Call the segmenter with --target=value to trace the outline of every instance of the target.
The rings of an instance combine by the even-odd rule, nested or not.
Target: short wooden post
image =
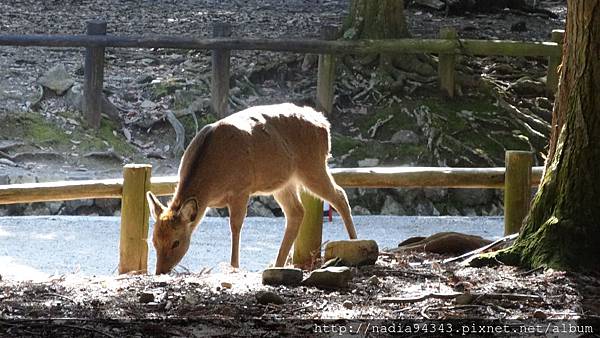
[[[505,164],[506,168],[505,177],[504,206],[504,214],[505,236],[519,232],[522,224],[529,210],[531,195],[531,175],[533,159],[533,152],[525,151],[507,151],[505,157]]]
[[[455,91],[455,68],[456,58],[455,54],[440,54],[438,64],[438,72],[440,80],[440,87],[442,90],[448,97],[453,98]],[[457,32],[455,28],[451,27],[444,27],[440,29],[440,39],[449,39],[453,40],[457,39]]]
[[[323,214],[323,201],[316,197],[306,192],[301,192],[301,199],[304,209],[304,217],[297,237],[294,244],[293,261],[294,265],[306,266],[306,265],[310,264],[313,257],[320,257],[320,250],[322,242]]]
[[[335,86],[336,59],[334,55],[328,54],[320,54],[318,60],[317,89],[317,109],[323,112],[326,116],[330,116],[333,110],[333,106]],[[321,30],[320,34],[322,40],[334,40],[337,38],[338,30],[336,26],[324,26]]]
[[[564,35],[564,30],[552,30],[551,39],[554,42],[558,43],[561,51],[561,56],[552,56],[548,57],[548,67],[547,71],[546,84],[548,93],[555,93],[558,87],[559,77],[558,70],[559,66],[562,61],[562,54]]]
[[[217,117],[220,118],[226,117],[229,113],[228,105],[229,93],[230,71],[230,50],[222,49],[212,50],[212,67],[211,90],[211,101],[213,110]],[[230,37],[232,32],[231,24],[218,22],[213,24],[213,38],[219,38]]]
[[[149,209],[146,200],[146,192],[150,190],[151,165],[141,164],[129,164],[124,167],[123,176],[124,179],[123,184],[121,212],[120,244],[119,249],[119,273],[121,274],[133,271],[147,271],[148,249],[147,243],[149,223]]]
[[[104,69],[104,53],[105,49],[102,47],[91,47],[86,49],[84,69],[84,91],[83,110],[86,124],[91,127],[97,130],[100,126],[102,112]],[[106,35],[107,23],[103,21],[91,21],[87,23],[87,35]]]

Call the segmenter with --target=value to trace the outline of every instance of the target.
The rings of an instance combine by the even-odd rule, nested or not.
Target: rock
[[[451,189],[449,193],[450,195],[449,199],[460,205],[472,207],[473,206],[483,205],[491,203],[494,197],[494,191],[491,189]]]
[[[275,267],[273,268],[269,268],[264,270],[262,274],[262,283],[265,285],[278,285],[295,286],[299,285],[302,281],[303,277],[303,273],[301,269],[291,268],[285,268]]]
[[[358,166],[361,167],[374,167],[378,165],[380,161],[378,160],[380,159],[372,158],[366,158],[362,160],[359,160],[358,162]]]
[[[210,217],[221,217],[221,216],[217,210],[213,208],[208,208],[206,212],[205,216]]]
[[[7,175],[0,175],[0,185],[5,185],[10,184],[10,177]]]
[[[396,144],[418,144],[420,140],[418,135],[414,132],[410,130],[400,130],[395,133],[391,136],[390,142]]]
[[[302,285],[309,286],[313,286],[319,288],[325,289],[340,288],[344,288],[348,287],[348,283],[352,278],[352,271],[347,267],[329,267],[324,269],[319,269],[312,271],[306,279],[302,281]]]
[[[467,208],[463,208],[462,214],[463,216],[474,217],[478,216],[476,211],[475,209],[470,207],[465,207]]]
[[[62,95],[74,84],[74,80],[67,72],[64,65],[61,62],[46,72],[37,82],[46,88],[47,88],[53,91],[58,95]]]
[[[285,302],[282,297],[275,293],[270,291],[258,291],[255,296],[259,304],[267,305],[268,304],[275,304],[280,305],[285,303]]]
[[[533,314],[533,318],[543,320],[547,319],[547,314],[544,312],[540,310],[536,310]]]
[[[74,211],[75,211],[79,208],[84,207],[90,207],[94,205],[94,200],[92,199],[86,199],[82,200],[76,200],[66,201],[65,203],[65,207],[69,212]]]
[[[472,294],[468,293],[463,293],[455,298],[454,301],[456,305],[467,305],[472,303],[474,299],[474,297]]]
[[[522,32],[527,31],[527,26],[525,21],[520,21],[512,25],[511,26],[510,30],[514,32]]]
[[[94,200],[95,205],[99,207],[100,208],[109,210],[111,213],[115,210],[119,208],[121,204],[121,200],[119,199],[98,199]]]
[[[546,90],[545,86],[542,82],[536,81],[526,77],[522,77],[509,86],[508,90],[509,89],[520,95],[527,96],[544,96]]]
[[[359,205],[355,205],[352,209],[352,214],[355,215],[371,215],[371,212],[366,208]]]
[[[397,202],[392,196],[388,195],[385,200],[380,212],[381,215],[404,215],[407,213],[406,212],[399,202]]]
[[[272,210],[276,209],[280,209],[280,207],[279,205],[272,196],[268,195],[270,196],[258,196],[257,198],[262,204],[266,206]]]
[[[135,82],[138,84],[143,84],[150,83],[154,80],[154,76],[147,74],[143,75],[142,75],[135,79]]]
[[[142,303],[146,304],[152,302],[154,302],[155,298],[154,294],[151,292],[144,291],[139,294],[139,302]]]
[[[233,287],[232,283],[228,282],[222,282],[221,285],[224,289],[231,289]]]
[[[248,207],[248,211],[247,215],[251,217],[275,217],[272,211],[261,203],[261,202],[257,200],[253,200]]]
[[[448,197],[448,190],[446,189],[437,189],[433,188],[431,189],[423,189],[423,191],[424,197],[432,202],[436,203],[437,202],[446,202],[446,201]]]
[[[82,111],[83,107],[83,87],[79,84],[74,84],[66,93],[64,96],[67,104],[72,110]]]
[[[379,250],[376,241],[372,240],[341,240],[339,241],[330,241],[325,246],[324,260],[329,260],[333,258],[340,258],[345,265],[352,266],[370,265],[375,264],[379,255]]]
[[[376,275],[374,275],[370,277],[366,280],[367,283],[371,285],[375,285],[375,286],[380,284],[380,281]]]
[[[342,306],[347,309],[352,309],[353,307],[353,303],[351,301],[347,300],[342,303]]]
[[[34,204],[29,204],[23,212],[24,217],[25,216],[34,216],[51,215],[50,209],[43,203],[32,203]]]
[[[431,8],[436,10],[440,10],[444,8],[445,8],[446,4],[444,1],[438,0],[415,0],[414,2],[415,4]]]
[[[9,166],[16,167],[17,165],[16,163],[6,158],[0,158],[0,164],[1,164]]]

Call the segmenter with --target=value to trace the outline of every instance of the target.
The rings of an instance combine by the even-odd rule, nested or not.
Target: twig
[[[54,293],[45,293],[41,295],[43,295],[52,296],[64,299],[69,301],[75,304],[79,303],[78,302],[69,297],[60,294]]]
[[[459,256],[443,260],[441,263],[444,264],[450,263],[456,261],[463,260],[472,256],[476,255],[485,251],[493,248],[503,243],[516,239],[518,236],[518,234],[512,234],[499,239],[487,245]]]
[[[409,298],[395,297],[383,297],[379,299],[383,303],[414,303],[429,299],[436,299],[449,300],[454,299],[459,296],[464,294],[462,293],[455,293],[445,294],[435,293],[431,293],[415,297]],[[543,301],[543,298],[537,295],[518,294],[502,293],[472,293],[473,296],[478,299],[496,299],[517,300],[522,301],[526,300],[537,301]]]

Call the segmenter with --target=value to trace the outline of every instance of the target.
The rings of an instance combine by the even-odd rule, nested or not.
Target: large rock
[[[282,268],[276,267],[274,268],[269,268],[263,271],[262,276],[262,283],[266,285],[278,285],[295,286],[299,285],[302,281],[303,277],[303,273],[301,269],[291,268]]]
[[[355,205],[352,209],[352,214],[355,215],[371,215],[371,213],[368,209],[364,207],[359,205]]]
[[[400,203],[395,200],[392,196],[388,195],[387,195],[385,199],[385,201],[381,209],[380,214],[383,215],[405,215],[406,213],[405,209],[404,209]]]
[[[456,204],[469,207],[489,204],[493,200],[494,196],[494,191],[490,189],[451,189],[449,192],[449,198]]]
[[[66,70],[64,65],[61,63],[53,67],[44,74],[38,81],[41,85],[53,91],[58,95],[63,95],[74,83],[73,79]]]
[[[303,281],[302,280],[302,285],[313,286],[318,288],[327,289],[344,288],[348,287],[348,283],[352,280],[352,271],[347,267],[328,267],[324,269],[319,269],[312,271],[310,275]]]
[[[255,217],[274,217],[274,215],[272,211],[267,207],[257,200],[253,200],[250,204],[248,208],[248,216]]]
[[[393,134],[390,140],[391,143],[398,144],[418,144],[420,141],[419,136],[414,132],[410,130],[398,130],[397,132]]]
[[[332,241],[327,243],[325,247],[324,260],[326,261],[333,258],[340,258],[345,265],[352,266],[371,265],[376,262],[379,254],[379,249],[377,243],[373,240],[342,240],[338,241]]]

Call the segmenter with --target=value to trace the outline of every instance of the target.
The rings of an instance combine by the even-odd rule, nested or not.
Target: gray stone
[[[390,139],[390,142],[396,144],[417,144],[421,141],[420,140],[419,136],[414,132],[410,130],[400,130],[395,133],[394,133]]]
[[[432,202],[428,200],[425,200],[416,205],[415,214],[418,216],[438,216],[441,214],[440,213]]]
[[[93,206],[95,200],[91,199],[85,199],[83,200],[76,200],[66,201],[65,204],[65,208],[69,211],[74,211],[82,207],[89,207]]]
[[[324,250],[324,260],[327,261],[334,258],[340,258],[344,265],[351,266],[374,265],[379,255],[379,251],[377,242],[373,240],[340,240],[338,241],[331,241],[326,244]]]
[[[146,304],[152,302],[154,302],[155,298],[154,294],[151,292],[144,291],[139,294],[139,302],[142,303]]]
[[[383,215],[404,215],[407,213],[406,212],[402,206],[391,196],[387,195],[384,203],[381,209],[380,214]]]
[[[369,277],[366,281],[368,284],[373,285],[379,285],[380,283],[380,281],[376,275],[372,275],[374,276]]]
[[[344,288],[348,287],[348,283],[352,280],[352,272],[350,268],[346,267],[328,267],[324,269],[319,269],[312,271],[306,279],[302,281],[302,284],[308,286],[313,286],[319,288],[325,289]]]
[[[47,88],[53,91],[58,95],[62,95],[74,84],[74,80],[68,73],[61,62],[46,72],[38,81],[38,83]]]
[[[436,202],[443,202],[447,200],[448,196],[448,190],[446,189],[437,189],[431,188],[433,189],[423,189],[424,196],[429,200],[435,203]]]
[[[465,207],[464,209],[463,207],[462,214],[464,216],[473,217],[477,216],[477,213],[475,209],[471,207]]]
[[[82,111],[83,107],[83,87],[79,84],[75,84],[66,92],[65,97],[68,106],[72,109],[78,111]]]
[[[6,158],[0,158],[0,164],[6,165],[10,166],[15,167],[18,165],[16,163]]]
[[[10,184],[10,177],[7,175],[0,175],[0,185],[5,185]]]
[[[221,217],[221,216],[217,210],[213,208],[208,208],[205,214],[205,216],[210,217]]]
[[[282,297],[275,293],[270,291],[258,291],[255,296],[258,302],[259,303],[264,305],[271,304],[275,304],[280,305],[285,303],[285,302]]]
[[[264,270],[262,274],[262,283],[266,285],[278,285],[295,286],[299,285],[302,281],[303,277],[303,273],[301,269],[291,268],[285,268],[275,267],[273,268],[269,268]]]
[[[488,204],[493,201],[494,195],[494,191],[491,189],[451,189],[449,193],[450,194],[449,198],[456,203],[463,206],[473,206],[484,205]]]
[[[277,203],[273,197],[269,195],[270,196],[258,196],[257,199],[264,205],[271,209],[272,210],[281,208],[280,207],[278,203]]]
[[[355,205],[352,209],[352,214],[355,215],[371,215],[371,213],[368,209],[364,207],[359,205]]]
[[[253,200],[248,207],[248,216],[253,217],[275,217],[272,211],[267,207],[257,200]]]
[[[352,309],[353,307],[353,303],[351,301],[347,300],[342,303],[342,306],[347,309]]]
[[[366,158],[362,160],[360,160],[357,162],[359,167],[374,167],[378,165],[380,161],[376,158]]]
[[[48,208],[51,215],[55,215],[59,213],[64,204],[63,202],[47,202],[46,204]]]
[[[121,199],[96,199],[94,202],[96,206],[100,208],[109,210],[112,212],[120,207],[121,203]]]

